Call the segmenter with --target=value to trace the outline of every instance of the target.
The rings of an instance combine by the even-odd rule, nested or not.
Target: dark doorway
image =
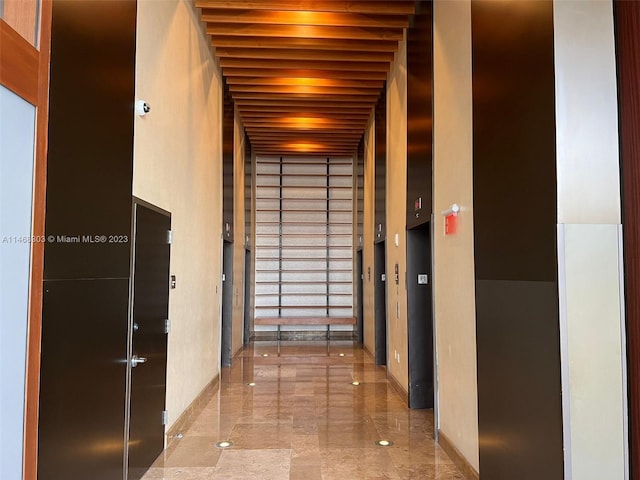
[[[433,330],[431,276],[431,242],[430,221],[416,228],[407,231],[407,292],[408,314],[408,344],[409,366],[409,408],[433,408],[434,404],[433,349]]]
[[[358,343],[362,344],[364,341],[364,316],[363,293],[363,281],[364,277],[363,272],[363,254],[362,250],[358,250],[357,253],[357,322],[356,331]]]
[[[386,365],[387,361],[387,323],[386,300],[386,265],[385,267],[386,258],[385,241],[374,244],[374,317],[375,339],[375,365]]]
[[[250,299],[251,301],[252,267],[252,258],[250,249],[245,249],[245,264],[244,287],[244,318],[243,325],[244,331],[243,342],[245,345],[249,344],[251,336],[251,306]]]
[[[221,345],[221,366],[226,367],[231,366],[232,332],[233,291],[233,242],[223,241],[223,268],[222,291],[222,322]]]
[[[139,480],[164,448],[167,346],[168,320],[171,217],[169,213],[134,199],[134,232],[132,280],[133,287],[132,310],[132,322],[130,326],[131,349],[130,358],[130,389],[128,463],[128,480]]]

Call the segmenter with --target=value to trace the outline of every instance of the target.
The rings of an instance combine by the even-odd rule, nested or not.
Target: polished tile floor
[[[231,368],[223,369],[219,389],[188,430],[155,463],[142,480],[190,480],[211,479],[244,480],[294,480],[421,479],[426,480],[465,479],[442,449],[432,441],[433,410],[409,410],[387,382],[384,368],[375,367],[369,355],[351,341],[325,341],[287,341],[279,342],[259,341],[251,344],[235,359]],[[215,448],[215,443],[224,440],[233,441],[233,446],[226,449]],[[374,443],[381,439],[393,441],[393,446],[381,447]]]

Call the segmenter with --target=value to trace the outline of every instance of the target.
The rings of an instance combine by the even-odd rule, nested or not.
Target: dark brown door
[[[130,360],[130,408],[128,470],[128,480],[138,480],[162,451],[164,446],[164,418],[166,387],[166,370],[169,286],[170,237],[171,219],[168,213],[134,202],[134,233],[133,302],[133,322],[131,326],[132,346]]]

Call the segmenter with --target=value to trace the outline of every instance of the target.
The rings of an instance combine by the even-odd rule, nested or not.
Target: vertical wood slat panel
[[[623,207],[626,319],[627,326],[629,414],[630,418],[630,456],[631,478],[640,479],[640,297],[639,293],[640,289],[640,3],[632,1],[617,1],[615,7],[618,59],[618,67],[620,122]]]
[[[327,159],[258,157],[256,165],[256,284],[255,317],[317,317],[352,316],[353,308],[351,279],[353,263],[353,159],[339,159],[335,161]]]

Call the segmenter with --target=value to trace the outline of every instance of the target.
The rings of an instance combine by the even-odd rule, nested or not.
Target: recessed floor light
[[[351,384],[354,386],[359,386],[360,384],[360,382],[358,381],[353,381]]]
[[[270,355],[267,353],[262,354],[263,357],[267,357]]]
[[[220,441],[222,442],[217,442],[215,445],[216,448],[228,448],[233,446],[234,445],[233,442],[229,441]]]
[[[384,440],[379,440],[375,442],[376,445],[385,447],[392,446],[395,444],[391,441],[382,439]]]
[[[254,387],[256,384],[253,382],[249,382],[251,383],[247,383],[247,386]]]
[[[344,357],[346,355],[344,353],[340,353],[339,355],[340,357]]]

